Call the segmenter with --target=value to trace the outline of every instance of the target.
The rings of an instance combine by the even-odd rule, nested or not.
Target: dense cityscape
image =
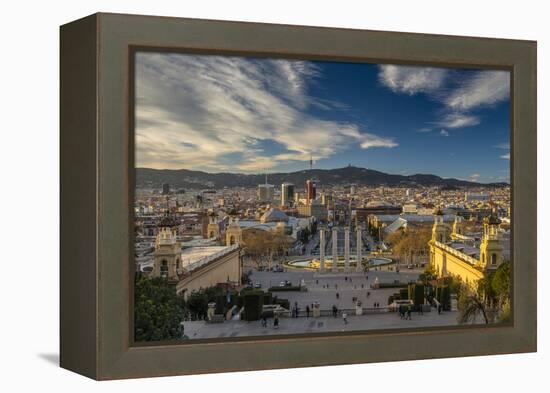
[[[162,336],[148,335],[146,331],[135,332],[141,339],[195,338],[375,329],[379,328],[452,325],[461,323],[483,323],[483,316],[493,312],[490,323],[502,318],[504,301],[497,299],[470,319],[459,311],[459,283],[472,287],[510,259],[510,187],[505,185],[456,187],[413,184],[393,186],[353,184],[325,185],[314,177],[301,184],[270,184],[267,174],[264,182],[252,188],[194,189],[177,189],[167,183],[135,189],[135,214],[136,268],[138,280],[160,279],[169,286],[178,302],[179,322],[174,335]]]

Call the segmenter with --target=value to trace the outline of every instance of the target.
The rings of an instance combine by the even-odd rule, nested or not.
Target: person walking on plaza
[[[276,316],[275,314],[273,323],[274,329],[278,329],[279,325],[279,320],[277,314]]]
[[[337,316],[338,310],[336,306],[334,305],[333,304],[332,309],[333,317],[336,318]]]
[[[306,318],[309,318],[310,309],[309,305],[306,305]]]
[[[345,325],[347,325],[348,321],[347,320],[347,313],[344,311],[342,314],[343,320]]]
[[[336,299],[339,299],[339,294],[340,293],[336,292]]]
[[[410,320],[412,319],[411,316],[411,307],[410,305],[407,309],[407,315],[406,319]]]

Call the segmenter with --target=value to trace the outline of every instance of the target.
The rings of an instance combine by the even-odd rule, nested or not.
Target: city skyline
[[[442,177],[481,182],[509,182],[509,72],[366,64],[152,53],[136,54],[136,167],[197,170],[213,173],[227,172],[252,174],[301,171],[309,168],[309,160],[313,156],[315,169],[341,168],[349,164],[393,174],[431,173]]]

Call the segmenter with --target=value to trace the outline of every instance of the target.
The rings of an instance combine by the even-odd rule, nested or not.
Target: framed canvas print
[[[61,366],[96,379],[109,379],[526,352],[536,351],[536,42],[110,14],[96,14],[61,27]]]

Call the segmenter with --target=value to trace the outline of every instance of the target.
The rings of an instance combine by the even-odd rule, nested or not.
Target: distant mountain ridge
[[[278,185],[287,182],[295,184],[299,188],[303,187],[307,179],[316,178],[322,186],[339,186],[352,184],[374,186],[419,186],[464,187],[486,187],[491,188],[508,186],[508,183],[479,183],[450,178],[442,178],[438,176],[429,174],[401,175],[389,174],[374,170],[360,167],[349,166],[335,169],[317,169],[305,170],[288,173],[278,173],[268,174],[268,183]],[[201,189],[210,188],[217,189],[225,187],[244,187],[249,188],[265,183],[265,174],[219,173],[210,173],[185,169],[173,170],[166,169],[136,168],[136,186],[140,188],[149,187],[160,188],[163,183],[169,183],[173,188],[194,189]]]

